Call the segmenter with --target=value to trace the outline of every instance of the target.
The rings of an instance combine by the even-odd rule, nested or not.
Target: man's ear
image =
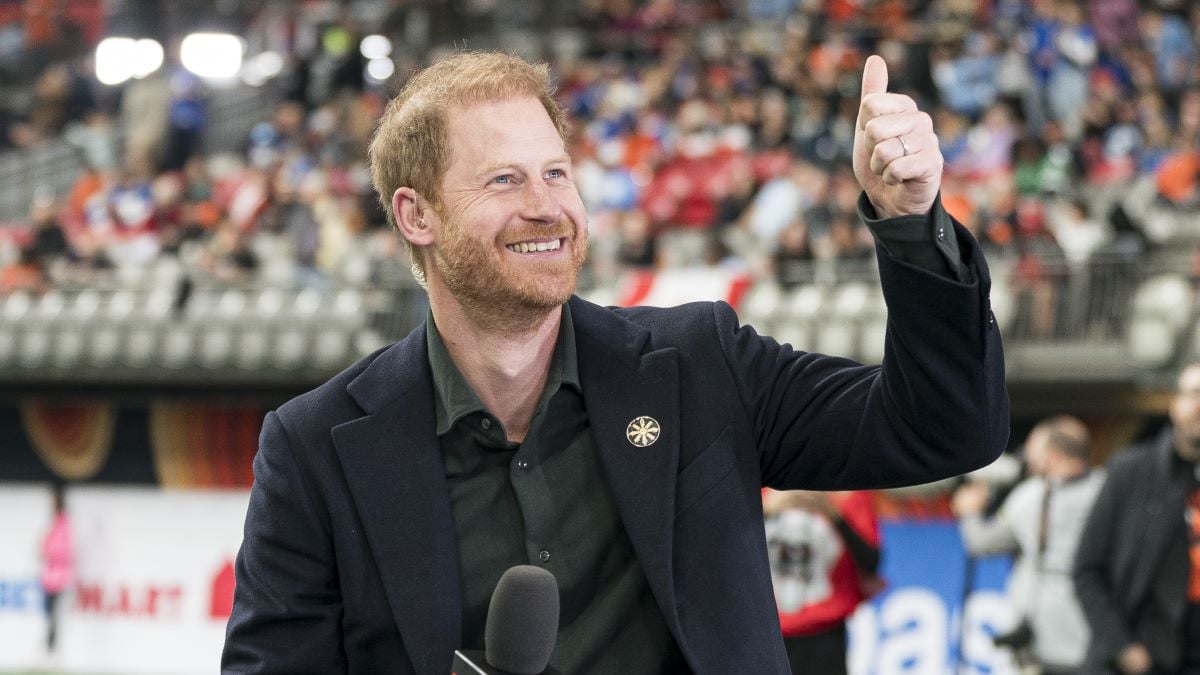
[[[393,212],[397,226],[400,232],[412,245],[417,247],[430,245],[434,241],[431,229],[427,220],[432,214],[428,207],[428,202],[421,199],[416,191],[408,187],[401,187],[396,190],[392,197],[392,204]]]

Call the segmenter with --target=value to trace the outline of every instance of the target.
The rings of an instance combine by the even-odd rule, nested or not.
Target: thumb
[[[882,93],[886,92],[888,83],[888,74],[886,62],[879,55],[871,55],[866,61],[864,66],[861,89],[861,97],[865,97],[870,94]]]

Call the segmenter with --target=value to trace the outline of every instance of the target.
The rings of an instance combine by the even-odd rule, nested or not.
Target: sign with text
[[[70,489],[66,495],[74,533],[76,584],[60,598],[58,667],[62,672],[177,673],[212,673],[218,665],[234,589],[233,560],[240,543],[248,495],[246,491],[176,491],[145,488],[88,487]],[[1014,675],[1011,655],[992,646],[990,635],[1012,625],[1012,615],[1002,591],[1008,568],[1007,560],[990,559],[975,565],[962,623],[967,564],[955,524],[946,520],[921,521],[888,519],[881,522],[884,549],[882,572],[888,582],[888,590],[861,607],[850,622],[849,664],[852,675]],[[12,486],[0,486],[0,655],[0,670],[32,668],[45,658],[45,625],[39,576],[41,541],[50,523],[51,495],[43,486]]]
[[[44,604],[40,578],[42,540],[50,525],[52,508],[51,492],[44,485],[8,485],[0,490],[0,670],[27,667],[44,652],[45,638]]]
[[[69,494],[67,505],[72,515],[77,562],[75,591],[63,599],[59,662],[64,670],[140,673],[210,673],[217,670],[233,589],[231,565],[241,541],[242,525],[249,497],[245,491],[164,491],[153,489],[79,488]]]
[[[1017,671],[1010,652],[995,648],[990,637],[1011,627],[1015,621],[1003,590],[1011,562],[1004,558],[981,559],[969,565],[954,521],[924,521],[882,520],[881,527],[883,546],[882,574],[888,583],[888,590],[859,608],[849,623],[849,672],[854,675],[1014,675]],[[968,573],[971,578],[971,593],[965,593]]]

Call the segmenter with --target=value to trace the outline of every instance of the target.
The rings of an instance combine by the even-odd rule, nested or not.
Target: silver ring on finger
[[[903,152],[903,156],[908,156],[910,153],[910,149],[902,135],[896,137],[899,141],[902,147]]]

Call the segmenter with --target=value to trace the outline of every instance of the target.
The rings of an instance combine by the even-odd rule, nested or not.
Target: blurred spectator
[[[1077,592],[1093,634],[1084,673],[1152,673],[1156,675],[1189,675],[1200,672],[1200,363],[1192,363],[1181,371],[1169,410],[1170,422],[1158,435],[1115,456],[1108,465],[1108,478],[1087,521],[1074,569]]]
[[[1090,436],[1084,424],[1073,417],[1059,416],[1037,423],[1026,439],[1025,450],[1031,475],[1016,486],[1007,496],[993,517],[983,518],[990,490],[985,482],[969,482],[958,489],[951,501],[967,551],[974,556],[1007,553],[1018,554],[1008,586],[1008,595],[1016,617],[1015,627],[996,640],[1015,649],[1021,662],[1029,655],[1045,675],[1080,672],[1089,640],[1088,627],[1074,592],[1072,570],[1083,526],[1104,480],[1104,471],[1090,468]]]
[[[47,284],[47,279],[42,261],[38,254],[30,248],[22,248],[19,252],[18,259],[0,269],[0,294],[18,290],[33,291],[43,290]]]
[[[797,674],[834,675],[846,673],[846,621],[860,603],[881,590],[884,583],[877,575],[881,557],[879,530],[871,493],[862,492],[817,492],[764,490],[764,511],[772,576],[784,640],[792,672]]]
[[[892,65],[892,90],[912,94],[935,116],[945,163],[943,203],[973,231],[994,261],[998,277],[1010,272],[1020,298],[1017,328],[1034,337],[1057,337],[1094,322],[1060,312],[1116,311],[1117,303],[1079,304],[1079,297],[1127,298],[1128,290],[1113,289],[1102,251],[1149,252],[1200,241],[1192,211],[1198,203],[1196,151],[1200,137],[1200,76],[1195,47],[1200,8],[1195,2],[1145,5],[1126,0],[1039,0],[1035,3],[767,2],[588,2],[580,7],[531,2],[502,17],[488,2],[461,6],[436,0],[391,3],[377,12],[355,12],[322,0],[298,14],[273,6],[243,13],[248,49],[280,52],[283,71],[261,91],[272,102],[252,128],[237,156],[208,153],[209,133],[226,135],[230,122],[208,97],[225,94],[179,67],[171,40],[164,68],[114,88],[99,87],[88,72],[94,65],[62,47],[74,28],[35,21],[44,64],[29,72],[30,94],[0,105],[0,121],[12,143],[26,147],[61,138],[79,150],[84,167],[58,216],[72,253],[66,266],[45,262],[50,284],[96,277],[105,266],[140,267],[169,255],[190,266],[227,220],[246,249],[268,251],[258,268],[276,282],[328,288],[356,251],[380,251],[367,234],[386,226],[363,164],[364,149],[387,96],[419,64],[456,40],[492,40],[495,30],[546,29],[528,44],[547,56],[574,122],[569,144],[579,189],[592,214],[593,254],[584,283],[615,287],[625,269],[695,263],[714,230],[759,280],[791,270],[810,280],[814,268],[836,280],[841,269],[871,258],[855,233],[836,223],[841,213],[854,211],[858,188],[845,169],[857,111],[857,77],[867,53],[884,53]],[[366,79],[357,40],[373,32],[392,36],[395,76],[385,84]],[[99,2],[68,2],[63,16],[94,38]],[[1080,220],[1066,203],[1087,202],[1089,216]],[[183,9],[163,6],[164,24]],[[9,271],[28,278],[31,261]],[[587,31],[550,32],[549,25]]]
[[[944,103],[956,112],[971,117],[976,117],[996,100],[998,89],[998,72],[1000,58],[996,51],[996,37],[987,31],[973,31],[964,39],[960,54],[956,52],[957,44],[945,43],[933,47],[932,54],[932,75]]]
[[[259,259],[248,246],[245,235],[227,223],[217,227],[215,234],[200,261],[201,267],[208,272],[218,281],[227,284],[245,284],[259,267]]]
[[[1052,233],[1066,260],[1074,272],[1082,272],[1088,260],[1112,238],[1111,229],[1108,225],[1090,217],[1087,204],[1080,199],[1058,201],[1050,205],[1047,220]]]
[[[814,257],[806,223],[801,219],[797,219],[787,226],[780,234],[777,247],[773,255],[773,262],[776,279],[785,289],[812,282],[814,278],[813,261]]]
[[[42,550],[43,566],[41,580],[45,601],[45,611],[47,622],[46,644],[48,654],[53,658],[56,652],[58,627],[58,601],[62,594],[74,584],[75,568],[73,540],[70,516],[66,509],[64,491],[62,485],[56,485],[53,492],[53,521],[43,541]]]
[[[620,237],[618,251],[618,261],[625,267],[635,269],[647,269],[655,267],[656,255],[656,240],[651,231],[648,219],[640,211],[627,211],[620,214],[617,221]]]
[[[846,263],[861,263],[868,262],[874,258],[875,245],[874,241],[866,227],[862,225],[856,214],[851,212],[840,212],[834,218],[830,225],[827,237],[827,249],[832,259]]]
[[[1189,85],[1194,85],[1196,52],[1195,38],[1190,32],[1184,20],[1178,15],[1165,12],[1152,2],[1140,10],[1138,23],[1143,41],[1154,57],[1156,80],[1159,87],[1170,93],[1177,93]]]

